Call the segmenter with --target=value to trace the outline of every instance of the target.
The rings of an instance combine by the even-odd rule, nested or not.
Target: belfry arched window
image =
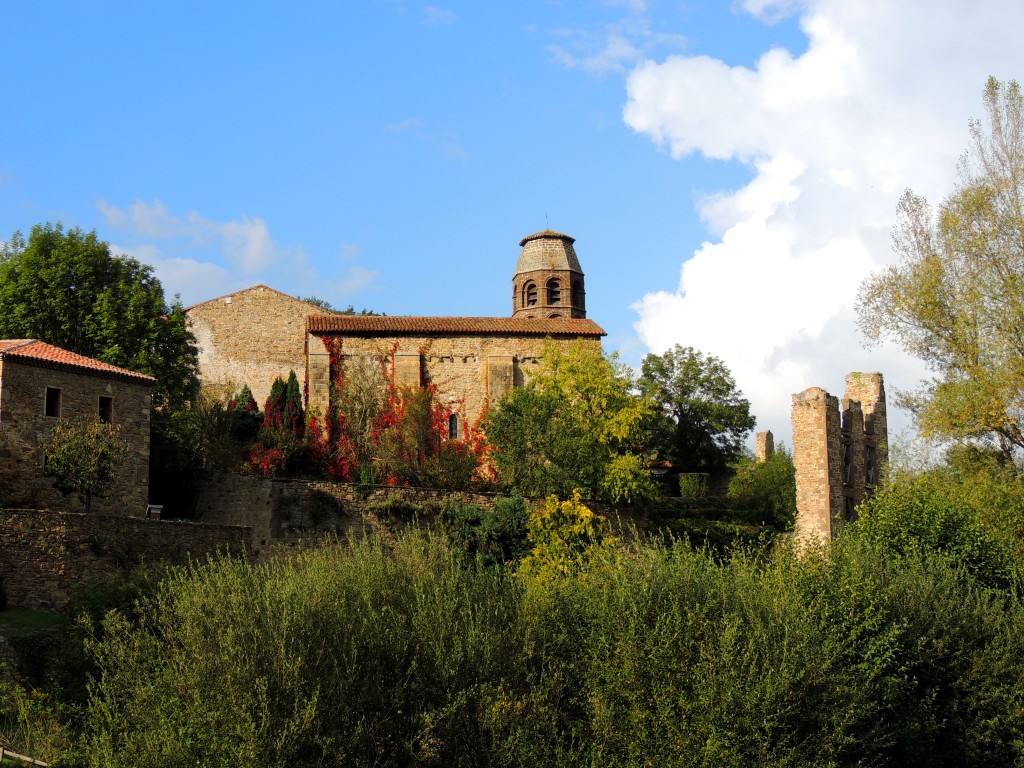
[[[575,307],[582,308],[584,299],[583,296],[583,288],[581,280],[576,280],[572,282],[571,297],[571,304]]]
[[[560,303],[561,297],[561,290],[559,282],[555,279],[552,279],[547,282],[546,289],[547,287],[547,304],[556,304]]]
[[[523,305],[527,307],[536,305],[538,300],[537,292],[538,293],[536,284],[531,281],[525,284],[523,290]]]

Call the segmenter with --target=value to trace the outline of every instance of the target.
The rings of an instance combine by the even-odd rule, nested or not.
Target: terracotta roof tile
[[[306,320],[307,330],[314,333],[380,334],[389,335],[436,334],[486,334],[536,336],[586,336],[597,337],[607,335],[602,328],[589,319],[547,318],[471,317],[377,316],[347,315],[311,315]]]
[[[108,364],[95,359],[74,353],[38,340],[23,339],[19,340],[0,340],[0,361],[10,360],[45,367],[63,368],[106,377],[152,384],[157,380],[150,376]]]

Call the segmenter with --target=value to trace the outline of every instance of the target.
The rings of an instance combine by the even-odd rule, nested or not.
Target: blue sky
[[[357,0],[331,4],[56,2],[10,4],[5,8],[0,90],[9,113],[0,130],[0,236],[49,220],[93,230],[119,250],[152,264],[168,290],[190,304],[261,281],[286,292],[397,314],[505,315],[511,312],[511,280],[522,236],[549,227],[572,235],[587,278],[588,311],[609,333],[607,344],[635,366],[646,352],[680,342],[723,357],[754,404],[760,423],[788,440],[788,394],[816,384],[838,393],[847,370],[880,368],[908,386],[921,372],[890,350],[862,351],[849,309],[860,277],[892,260],[887,241],[899,193],[908,185],[939,197],[951,189],[955,160],[966,145],[966,119],[979,113],[985,76],[1018,77],[1023,66],[1013,34],[1023,13],[990,3],[809,0],[747,0],[738,3],[641,0],[492,3]]]

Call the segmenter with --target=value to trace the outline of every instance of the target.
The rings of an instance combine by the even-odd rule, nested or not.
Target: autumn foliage
[[[330,405],[323,420],[303,412],[301,388],[293,371],[286,382],[280,378],[274,382],[266,404],[258,442],[248,454],[247,469],[266,476],[319,476],[344,482],[446,488],[464,488],[489,484],[493,479],[485,461],[488,450],[481,429],[463,417],[460,402],[444,404],[436,385],[427,381],[417,388],[397,383],[394,370],[394,349],[380,356],[342,359],[337,341],[324,340],[330,354]],[[453,418],[458,427],[455,435],[450,434]]]

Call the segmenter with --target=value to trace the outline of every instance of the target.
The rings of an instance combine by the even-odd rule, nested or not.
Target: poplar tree
[[[984,91],[985,120],[970,120],[970,146],[960,160],[955,190],[935,208],[923,197],[908,189],[900,201],[892,239],[898,262],[867,279],[860,288],[857,308],[860,326],[870,344],[889,338],[926,363],[934,375],[914,392],[903,393],[902,403],[912,408],[924,436],[993,443],[1019,466],[1024,446],[1024,102],[1018,82],[1003,83],[990,77]]]

